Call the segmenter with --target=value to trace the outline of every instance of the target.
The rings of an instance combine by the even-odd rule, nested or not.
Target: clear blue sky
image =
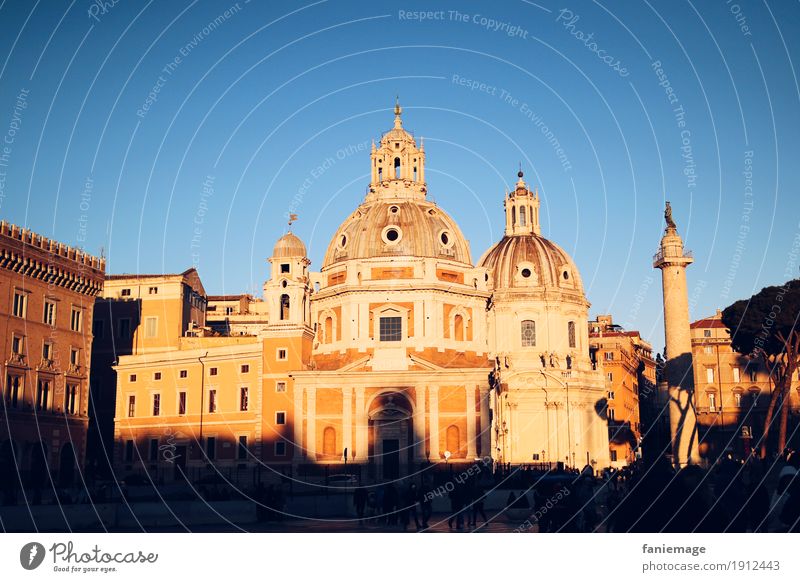
[[[694,317],[704,316],[757,289],[798,275],[791,242],[800,232],[798,184],[799,89],[793,63],[798,61],[800,17],[797,2],[667,2],[621,3],[481,2],[148,2],[0,2],[0,217],[97,254],[106,251],[109,272],[175,272],[196,265],[209,293],[260,292],[272,246],[286,228],[284,215],[291,210],[301,215],[294,231],[305,240],[316,269],[334,230],[362,199],[368,179],[368,142],[391,126],[394,97],[399,94],[407,128],[426,141],[429,194],[458,221],[470,242],[474,262],[502,234],[502,192],[514,182],[519,163],[542,196],[543,233],[572,253],[581,271],[594,314],[609,312],[627,328],[640,329],[659,351],[663,345],[660,277],[651,264],[663,227],[663,202],[670,199],[680,231],[696,259],[688,274]],[[414,11],[436,11],[421,21]]]

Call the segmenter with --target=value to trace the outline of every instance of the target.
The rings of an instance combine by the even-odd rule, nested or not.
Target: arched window
[[[413,179],[414,181],[418,181],[418,175],[417,168],[415,165],[413,168]]]
[[[511,223],[512,221],[512,226],[515,226],[516,224],[516,207],[512,207],[512,218]]]
[[[455,341],[464,341],[464,321],[463,316],[459,314],[454,317],[454,337]]]
[[[401,168],[400,159],[401,158],[397,157],[394,160],[394,174],[396,179],[400,179],[401,177]]]
[[[526,320],[521,322],[521,341],[522,347],[534,347],[536,344],[536,333],[535,322],[531,320]]]
[[[382,167],[378,167],[378,181],[382,181],[383,179],[383,174]]]
[[[526,207],[521,205],[520,210],[520,225],[522,226],[526,226]]]
[[[568,321],[568,339],[570,348],[576,348],[576,329],[574,321]]]
[[[454,425],[450,425],[446,431],[446,450],[450,452],[454,456],[456,456],[460,449],[460,432],[458,427]]]
[[[324,319],[323,332],[324,334],[323,339],[323,343],[331,343],[334,341],[333,332],[333,319],[330,315]]]
[[[280,320],[288,320],[290,316],[290,300],[288,294],[282,294],[280,298]]]
[[[337,452],[336,447],[336,432],[334,428],[329,426],[324,429],[323,434],[323,454],[327,457],[336,456]]]

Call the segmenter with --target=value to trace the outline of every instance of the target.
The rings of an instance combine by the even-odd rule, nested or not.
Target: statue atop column
[[[672,210],[671,205],[669,201],[667,201],[664,213],[664,216],[668,229],[676,229],[676,224],[672,216]]]

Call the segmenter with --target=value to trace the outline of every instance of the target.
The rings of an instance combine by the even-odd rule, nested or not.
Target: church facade
[[[240,468],[259,464],[300,466],[348,463],[366,465],[377,479],[392,479],[414,472],[421,463],[469,463],[480,457],[511,464],[550,463],[601,468],[609,466],[605,378],[590,358],[587,301],[576,264],[560,247],[540,235],[538,192],[529,188],[520,172],[514,189],[504,199],[505,235],[474,263],[469,244],[453,219],[427,197],[424,148],[403,127],[401,108],[396,105],[394,125],[370,151],[371,182],[364,200],[336,230],[318,271],[312,271],[304,243],[291,231],[278,240],[269,259],[269,276],[260,299],[247,296],[209,297],[203,325],[193,321],[182,338],[164,349],[120,357],[117,366],[116,461],[126,469],[163,466],[167,459],[159,452],[180,446],[188,465],[227,465]]]

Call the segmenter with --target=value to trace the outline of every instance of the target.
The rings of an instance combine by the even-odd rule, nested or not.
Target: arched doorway
[[[412,408],[408,400],[403,394],[395,392],[387,392],[376,397],[369,406],[369,420],[372,442],[370,462],[376,465],[378,477],[384,480],[393,480],[407,474],[409,458],[412,448],[411,428]]]
[[[74,450],[71,443],[67,443],[61,448],[59,468],[59,485],[63,487],[69,487],[74,483],[76,462]]]

